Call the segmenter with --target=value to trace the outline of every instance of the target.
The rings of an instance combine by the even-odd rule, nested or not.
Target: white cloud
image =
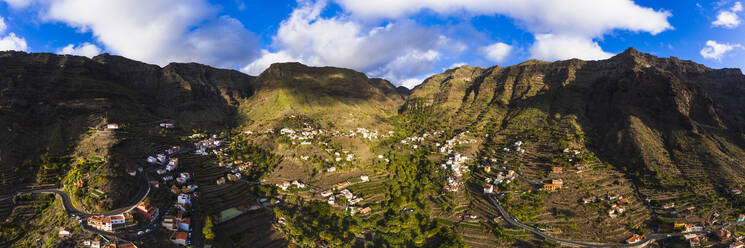
[[[0,34],[4,33],[7,29],[7,26],[3,17],[0,17]]]
[[[75,47],[75,44],[70,44],[64,47],[57,50],[57,54],[66,54],[84,56],[89,57],[93,57],[101,53],[101,49],[94,44],[86,42]]]
[[[428,72],[430,72],[433,68],[434,62],[440,58],[440,53],[434,50],[421,51],[419,50],[411,50],[396,58],[374,71],[369,72],[369,74],[375,77],[381,77],[394,82],[402,82],[408,79],[406,77],[421,75]]]
[[[24,38],[20,37],[18,37],[13,33],[8,33],[10,34],[1,38],[0,39],[0,51],[6,51],[10,50],[21,51],[26,51],[28,50],[28,46]]]
[[[90,32],[100,44],[110,52],[134,59],[164,65],[170,62],[197,62],[222,67],[236,68],[244,65],[253,59],[258,53],[258,39],[246,29],[241,22],[228,16],[217,16],[218,9],[206,0],[109,0],[105,1],[93,0],[58,0],[54,1],[36,0],[34,7],[38,6],[38,11],[45,21],[59,21],[77,29],[82,32]]]
[[[536,36],[536,40],[534,44],[530,49],[531,54],[535,58],[547,60],[558,59],[570,59],[575,58],[587,60],[595,60],[606,59],[614,55],[602,50],[598,43],[584,37],[572,36],[562,36],[550,34],[540,34]]]
[[[411,78],[404,80],[401,82],[401,86],[403,86],[409,89],[412,89],[423,82],[423,79],[417,78]]]
[[[7,51],[11,50],[20,51],[27,51],[29,48],[27,44],[25,38],[19,37],[14,33],[12,32],[7,35],[0,38],[0,51]],[[3,17],[0,17],[0,35],[3,34],[7,31],[8,27]]]
[[[18,8],[24,8],[28,6],[32,3],[32,0],[3,0],[12,8],[20,9]]]
[[[327,6],[325,1],[310,2],[302,1],[289,17],[281,23],[272,45],[277,50],[273,52],[264,51],[261,57],[244,67],[242,71],[252,74],[258,74],[273,62],[292,60],[315,66],[336,66],[349,68],[365,72],[374,77],[383,77],[395,83],[430,71],[443,52],[458,53],[466,49],[465,45],[438,34],[440,30],[420,26],[409,20],[398,20],[381,25],[376,25],[356,21],[348,16],[341,15],[329,18],[320,17],[320,13]]]
[[[734,6],[731,9],[731,11],[736,12],[742,11],[743,10],[743,6],[742,6],[741,2],[736,2]]]
[[[702,57],[709,59],[721,60],[726,53],[731,51],[735,48],[742,48],[742,45],[738,44],[721,43],[717,43],[716,41],[710,40],[706,42],[706,46],[701,49],[700,53]]]
[[[240,70],[250,75],[257,75],[261,73],[273,63],[290,62],[299,62],[303,63],[305,62],[301,59],[290,56],[287,52],[283,51],[272,53],[266,50],[262,50],[260,57],[246,66]]]
[[[730,8],[730,10],[726,10],[720,11],[718,15],[716,20],[711,24],[715,26],[720,26],[731,29],[735,28],[740,25],[741,21],[737,13],[743,10],[742,4],[740,2],[736,2],[733,7]]]
[[[579,32],[588,34],[599,35],[613,29],[625,29],[635,31],[643,31],[655,34],[671,28],[666,18],[671,14],[665,11],[656,11],[652,9],[639,6],[630,0],[608,0],[604,1],[586,0],[568,0],[564,1],[542,0],[526,0],[522,1],[502,0],[463,0],[459,1],[445,0],[381,0],[377,1],[361,0],[336,0],[343,8],[362,17],[371,18],[377,18],[381,17],[396,18],[426,9],[433,11],[440,14],[452,15],[464,12],[480,15],[488,15],[499,14],[514,18],[524,23],[529,30],[538,33],[558,30]]]
[[[482,47],[480,50],[488,60],[499,63],[503,62],[512,51],[512,46],[501,42],[497,42],[488,46]]]
[[[444,15],[502,15],[515,19],[517,23],[538,37],[547,34],[553,34],[552,38],[542,37],[544,43],[537,42],[530,51],[544,51],[540,54],[533,54],[533,57],[547,59],[558,59],[570,57],[587,58],[596,58],[608,55],[593,40],[613,30],[617,29],[656,34],[672,28],[667,19],[671,16],[670,12],[638,6],[632,0],[568,0],[564,1],[544,0],[525,0],[521,1],[507,0],[463,0],[459,1],[445,0],[380,0],[376,1],[362,0],[335,0],[347,11],[361,18],[371,19],[382,18],[401,18],[425,10]],[[571,48],[572,54],[565,52],[547,52],[542,49],[567,40],[574,40],[580,42],[579,46]],[[584,50],[580,48],[589,48],[592,50]],[[562,56],[545,56],[554,54]]]
[[[456,62],[458,63],[454,63],[447,67],[448,68],[443,68],[443,70],[446,70],[460,67],[468,64],[464,62]]]

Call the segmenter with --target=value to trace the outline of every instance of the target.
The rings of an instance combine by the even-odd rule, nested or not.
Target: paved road
[[[78,210],[72,203],[70,196],[65,192],[63,188],[44,188],[23,190],[19,191],[12,195],[0,197],[0,201],[11,199],[16,195],[19,195],[29,193],[36,193],[55,194],[60,196],[66,215],[74,217],[79,217],[82,221],[80,223],[81,228],[86,231],[103,235],[110,237],[114,237],[128,241],[132,241],[136,239],[136,236],[120,233],[108,232],[89,227],[84,221],[87,217],[95,215],[114,215],[126,212],[134,208],[147,197],[151,189],[147,175],[147,171],[139,172],[138,181],[139,189],[136,195],[125,206],[103,213],[95,214],[91,214]]]
[[[643,247],[654,241],[663,240],[672,237],[679,237],[685,235],[682,233],[654,233],[647,235],[644,239],[637,243],[633,244],[616,244],[568,240],[554,237],[542,232],[536,228],[527,225],[518,221],[503,208],[495,195],[490,195],[486,197],[495,205],[502,216],[509,224],[526,230],[545,239],[560,243],[564,245],[578,247]],[[727,227],[734,225],[740,225],[745,224],[745,222],[729,222],[718,226],[714,226],[708,231],[695,232],[685,233],[690,234],[704,235],[713,233],[716,229]]]
[[[488,197],[497,208],[504,219],[511,225],[521,228],[545,239],[553,241],[564,245],[578,247],[643,247],[653,241],[660,240],[670,237],[682,235],[680,233],[660,234],[651,234],[645,237],[645,239],[635,244],[613,244],[592,242],[576,241],[568,240],[554,237],[542,232],[535,228],[520,222],[515,219],[502,207],[498,199],[493,195]]]

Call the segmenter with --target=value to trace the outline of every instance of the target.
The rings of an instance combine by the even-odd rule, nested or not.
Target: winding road
[[[97,215],[117,215],[132,210],[150,194],[151,187],[148,181],[147,170],[142,172],[138,173],[138,191],[132,199],[125,206],[102,213],[92,214],[81,211],[75,207],[72,203],[71,197],[64,191],[64,187],[60,188],[46,188],[32,189],[17,191],[15,194],[3,197],[0,197],[0,201],[4,201],[13,198],[14,196],[29,193],[34,193],[53,194],[57,195],[61,198],[65,213],[69,216],[81,218],[80,224],[81,228],[86,231],[120,239],[128,241],[136,240],[135,235],[123,233],[116,233],[104,231],[89,227],[85,221],[84,221],[87,217]]]
[[[553,241],[567,246],[578,247],[643,247],[654,241],[663,240],[672,237],[679,237],[685,235],[682,233],[655,233],[649,234],[642,240],[636,243],[632,244],[606,243],[579,241],[575,241],[554,237],[542,232],[536,228],[527,225],[518,221],[505,210],[495,195],[487,195],[487,197],[496,207],[501,215],[510,225],[518,227],[545,239]],[[709,231],[691,232],[685,234],[694,234],[703,235],[712,233],[717,229],[734,225],[740,225],[744,222],[730,222],[722,225],[716,226]]]

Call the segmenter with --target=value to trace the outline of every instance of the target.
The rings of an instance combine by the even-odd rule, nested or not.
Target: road
[[[554,237],[540,231],[536,228],[529,226],[514,219],[501,205],[501,204],[494,194],[487,197],[496,207],[502,216],[509,224],[523,229],[547,240],[550,240],[567,246],[582,247],[643,247],[652,242],[672,237],[679,237],[684,235],[681,233],[654,233],[647,235],[644,239],[639,242],[634,244],[604,243],[579,241],[575,241],[564,239]],[[727,227],[731,225],[740,225],[744,222],[732,222],[717,226],[708,231],[692,232],[690,233],[694,234],[702,235],[711,233],[715,230],[722,227]]]
[[[54,194],[60,196],[66,215],[74,217],[79,217],[81,220],[85,220],[87,217],[95,215],[117,215],[128,211],[134,208],[149,195],[151,188],[147,175],[147,171],[139,172],[138,181],[139,188],[137,194],[124,206],[104,213],[92,214],[81,211],[74,206],[70,197],[64,190],[64,188],[47,188],[31,189],[18,191],[12,195],[0,197],[0,201],[11,199],[16,195],[19,195],[29,193],[35,193]],[[81,221],[80,224],[81,228],[86,231],[111,237],[115,237],[127,241],[133,241],[132,235],[121,233],[116,233],[104,231],[89,227],[84,221]]]

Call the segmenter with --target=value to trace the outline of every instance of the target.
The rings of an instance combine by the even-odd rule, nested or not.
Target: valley
[[[740,242],[745,232],[745,197],[740,193],[745,183],[745,118],[745,75],[732,69],[716,70],[675,58],[660,58],[631,49],[606,60],[529,61],[509,67],[457,67],[431,77],[410,91],[348,69],[287,63],[275,64],[257,77],[196,64],[149,65],[115,56],[83,57],[3,52],[0,87],[0,124],[9,128],[0,128],[0,180],[1,247],[91,247],[91,242],[120,247],[372,247],[632,247],[727,246]],[[96,230],[93,216],[126,218],[110,230]]]

